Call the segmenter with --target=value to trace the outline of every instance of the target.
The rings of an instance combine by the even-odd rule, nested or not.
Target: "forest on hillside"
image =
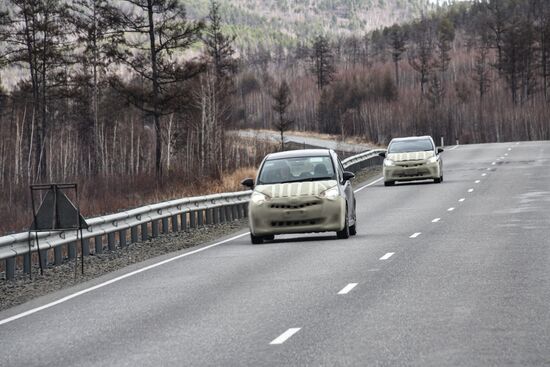
[[[382,145],[395,136],[421,134],[444,137],[446,142],[476,143],[550,138],[549,78],[550,34],[550,3],[543,0],[496,0],[471,3],[459,2],[424,15],[417,20],[372,31],[341,33],[320,32],[310,36],[289,35],[294,42],[241,48],[220,3],[210,2],[204,19],[189,18],[184,3],[177,0],[122,0],[116,3],[105,0],[5,0],[0,13],[0,66],[12,81],[0,93],[0,233],[23,226],[21,219],[28,215],[28,184],[40,182],[80,182],[87,216],[204,190],[228,189],[218,183],[231,172],[258,164],[265,153],[277,148],[257,142],[241,141],[226,131],[237,128],[291,129],[357,137]],[[329,4],[352,3],[335,1]]]

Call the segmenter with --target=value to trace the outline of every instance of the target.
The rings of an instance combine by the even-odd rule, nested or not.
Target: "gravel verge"
[[[89,256],[85,258],[85,275],[80,274],[80,267],[75,277],[75,260],[67,261],[59,266],[51,266],[44,271],[44,275],[39,275],[38,268],[33,269],[33,276],[31,280],[27,274],[17,274],[15,279],[11,281],[0,280],[0,311],[19,305],[37,297],[79,284],[133,264],[141,262],[156,257],[213,241],[219,238],[245,229],[248,224],[247,218],[222,224],[207,226],[191,230],[190,232],[178,232],[162,235],[157,238],[142,242],[135,243],[123,248],[117,248],[114,252],[104,249],[104,253]],[[370,169],[358,172],[353,182],[355,186],[380,174],[380,169]]]

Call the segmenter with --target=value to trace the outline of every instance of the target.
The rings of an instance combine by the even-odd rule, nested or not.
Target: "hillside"
[[[254,46],[259,43],[269,46],[274,44],[286,46],[293,46],[301,39],[309,39],[320,33],[336,35],[363,34],[367,31],[377,29],[397,23],[405,22],[418,17],[422,14],[434,9],[435,5],[431,0],[220,0],[221,9],[227,23],[237,37],[238,46]],[[209,2],[202,0],[186,0],[186,4],[189,16],[196,19],[204,18],[208,13]]]

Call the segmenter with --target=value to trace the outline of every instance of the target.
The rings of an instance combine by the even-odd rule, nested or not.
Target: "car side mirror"
[[[444,149],[442,148],[437,148],[437,150],[438,154],[444,152]]]
[[[386,152],[382,152],[377,155],[381,156],[379,157],[386,158]]]
[[[254,180],[251,178],[247,178],[241,181],[241,183],[242,185],[250,188],[251,190],[254,186]]]
[[[347,181],[351,180],[352,179],[355,177],[355,174],[351,172],[347,171],[344,171],[343,174],[343,178],[344,182]]]

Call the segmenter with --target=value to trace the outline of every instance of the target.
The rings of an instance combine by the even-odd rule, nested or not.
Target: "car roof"
[[[432,136],[425,135],[423,136],[416,136],[406,137],[394,138],[390,141],[399,141],[416,140],[426,139],[433,140],[431,137]]]
[[[308,157],[317,156],[330,156],[330,149],[303,149],[301,150],[295,150],[273,153],[267,155],[266,160],[280,159],[289,158]]]

